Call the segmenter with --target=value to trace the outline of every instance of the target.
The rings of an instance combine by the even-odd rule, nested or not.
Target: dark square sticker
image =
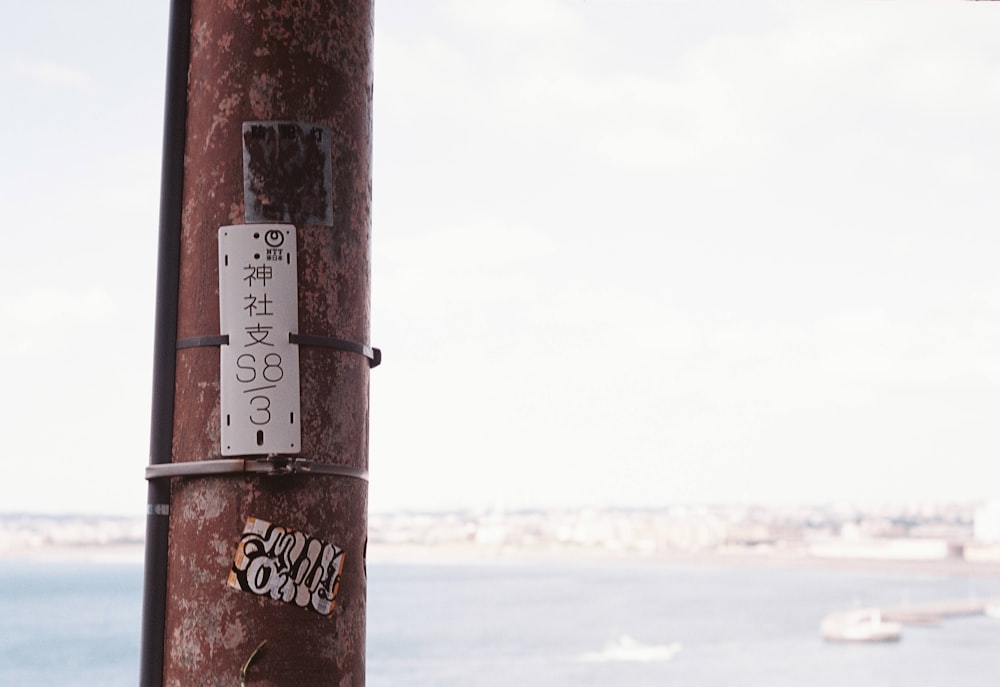
[[[333,225],[332,168],[330,131],[325,127],[304,123],[283,121],[243,123],[243,163],[246,223],[279,222],[302,226],[308,224]]]

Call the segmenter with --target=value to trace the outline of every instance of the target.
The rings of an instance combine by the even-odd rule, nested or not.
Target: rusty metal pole
[[[170,687],[256,685],[364,685],[365,650],[368,427],[368,379],[379,353],[369,348],[372,54],[373,16],[370,0],[248,1],[192,0],[180,253],[175,396],[171,472],[146,471],[152,481],[170,481],[162,685]],[[259,222],[288,223],[297,232],[298,328],[301,447],[295,455],[248,455],[239,460],[223,459],[220,408],[220,346],[237,344],[220,336],[219,228]],[[294,592],[320,583],[320,560],[293,547],[305,536],[306,545],[335,553],[337,580],[323,578],[325,593],[336,595],[328,615],[289,601],[274,581],[282,574]],[[256,582],[269,593],[241,589],[231,581],[241,555],[249,559],[251,542],[256,555],[269,546]],[[266,535],[244,535],[253,520],[273,527]],[[326,166],[303,160],[313,153],[329,157]],[[234,464],[257,467],[230,470]]]

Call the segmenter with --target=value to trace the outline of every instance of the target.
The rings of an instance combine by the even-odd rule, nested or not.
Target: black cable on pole
[[[190,56],[191,0],[172,0],[170,9],[164,121],[155,316],[153,385],[150,444],[150,465],[170,463],[172,458],[180,245],[187,105],[187,84]],[[140,687],[162,687],[164,660],[164,634],[166,599],[166,572],[170,497],[169,480],[152,480],[148,484],[140,670]]]

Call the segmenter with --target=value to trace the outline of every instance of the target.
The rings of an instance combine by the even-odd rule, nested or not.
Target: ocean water
[[[827,613],[856,606],[901,604],[1000,595],[1000,580],[884,576],[795,570],[597,565],[593,566],[491,566],[459,568],[388,566],[372,569],[369,596],[369,686],[504,687],[511,685],[580,686],[779,687],[938,687],[996,687],[1000,682],[1000,621],[982,616],[948,621],[937,627],[907,627],[900,643],[877,645],[827,644],[820,639],[817,627]],[[619,660],[607,647],[630,637],[641,646]],[[681,648],[668,660],[653,660],[641,647],[667,647],[676,644]]]
[[[0,687],[134,687],[137,683],[142,577],[142,567],[137,564],[121,565],[82,563],[42,563],[0,560]]]
[[[906,627],[899,643],[870,645],[831,645],[819,640],[818,625],[827,612],[854,607],[1000,596],[1000,580],[813,571],[653,565],[507,564],[456,566],[369,564],[367,685],[374,687],[628,686],[853,687],[994,687],[1000,683],[1000,620],[978,617],[951,619],[936,627]],[[135,564],[48,563],[0,561],[0,687],[123,687],[137,683],[142,569]]]

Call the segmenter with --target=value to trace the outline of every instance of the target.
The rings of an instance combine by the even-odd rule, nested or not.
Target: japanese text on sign
[[[220,324],[222,333],[229,336],[229,344],[221,346],[221,455],[299,453],[300,447],[298,347],[289,342],[289,334],[297,332],[298,318],[295,227],[291,225],[252,224],[221,227],[219,231]]]

